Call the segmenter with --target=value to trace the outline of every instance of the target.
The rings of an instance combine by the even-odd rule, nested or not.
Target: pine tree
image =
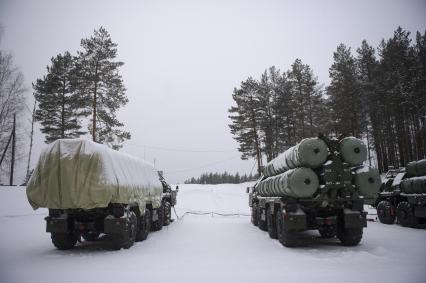
[[[119,68],[125,63],[113,60],[117,57],[117,44],[112,42],[110,34],[102,27],[94,31],[94,35],[87,39],[81,40],[81,45],[84,50],[78,53],[79,57],[78,68],[80,72],[81,82],[80,92],[90,94],[92,103],[91,104],[92,117],[90,127],[93,141],[104,143],[116,149],[120,148],[123,141],[130,138],[130,133],[121,129],[125,125],[116,119],[116,113],[119,108],[127,104],[128,100],[125,94],[125,89],[121,75],[119,73]]]
[[[229,126],[232,134],[234,135],[234,139],[240,144],[238,149],[242,154],[241,158],[244,160],[250,157],[256,157],[258,164],[258,171],[260,175],[262,160],[260,133],[260,110],[258,101],[256,96],[258,87],[257,81],[249,77],[247,80],[241,83],[241,88],[239,89],[235,88],[232,96],[237,106],[232,106],[229,110],[231,122]]]
[[[303,71],[304,67],[300,59],[296,59],[294,63],[291,65],[291,69],[288,74],[289,79],[292,86],[292,94],[294,112],[295,128],[295,139],[299,140],[307,136],[306,125],[306,112],[305,108],[306,106],[306,102],[304,90],[304,86]]]
[[[361,99],[368,116],[366,117],[367,121],[364,131],[366,134],[366,138],[368,150],[368,156],[369,164],[371,165],[371,152],[370,148],[372,145],[376,152],[379,170],[382,171],[382,155],[383,157],[382,149],[383,147],[381,139],[381,131],[383,127],[383,120],[381,119],[382,111],[380,104],[380,98],[375,90],[375,85],[378,63],[375,56],[375,49],[364,40],[361,45],[362,46],[356,50],[358,55],[356,59],[358,78],[360,83]]]
[[[383,110],[383,118],[386,122],[384,129],[386,155],[387,159],[383,165],[386,170],[388,165],[397,166],[405,166],[408,162],[414,158],[413,152],[412,123],[411,119],[413,114],[418,106],[413,104],[415,100],[414,89],[415,82],[412,80],[415,76],[415,53],[411,45],[410,33],[398,27],[394,34],[393,38],[386,41],[383,40],[379,48],[380,63],[378,68],[377,85],[378,94],[382,97],[381,102],[381,106]]]
[[[275,75],[275,68],[271,66],[269,75],[267,70],[264,71],[259,82],[256,94],[258,102],[260,118],[259,129],[261,133],[261,141],[263,145],[262,150],[265,154],[268,162],[276,156],[275,149],[277,133],[276,132],[276,119],[274,119],[278,116],[274,112],[274,104],[276,96],[271,80]]]
[[[294,113],[295,140],[299,141],[304,138],[317,135],[321,132],[324,133],[325,129],[323,124],[326,120],[324,116],[327,113],[323,109],[325,103],[322,97],[321,87],[319,85],[318,81],[309,65],[303,64],[300,59],[296,59],[288,73],[289,81],[292,87],[292,97],[293,101],[292,104]]]
[[[416,34],[416,43],[414,47],[415,66],[413,70],[414,84],[413,92],[414,100],[412,101],[414,110],[411,114],[412,125],[411,127],[414,134],[413,147],[413,156],[415,160],[418,160],[426,157],[426,30],[422,33],[418,32]]]
[[[333,127],[333,132],[339,135],[344,133],[354,135],[352,136],[360,137],[365,127],[365,109],[363,105],[360,93],[360,85],[357,76],[357,72],[355,60],[351,54],[350,48],[347,48],[344,44],[340,44],[333,56],[334,62],[330,68],[329,71],[331,82],[327,89],[327,93],[330,99],[330,103]]]
[[[76,92],[75,87],[76,84],[75,59],[68,51],[63,54],[60,54],[50,60],[52,65],[47,67],[47,73],[42,79],[38,79],[33,86],[35,93],[35,98],[38,103],[38,108],[35,113],[35,120],[41,122],[41,132],[45,134],[45,142],[49,143],[60,138],[74,138],[87,133],[80,128],[82,128],[80,118],[87,116],[90,113],[86,110],[87,106],[87,98]]]
[[[273,106],[273,110],[276,114],[275,120],[276,126],[276,155],[282,152],[296,143],[295,130],[295,110],[293,98],[292,84],[288,78],[287,72],[283,72],[278,79],[278,83],[274,87],[274,92],[276,95],[275,100]]]

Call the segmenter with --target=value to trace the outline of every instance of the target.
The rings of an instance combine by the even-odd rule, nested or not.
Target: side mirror
[[[246,189],[246,193],[250,193],[250,187],[247,187]]]
[[[177,193],[179,191],[179,187],[177,185],[175,190],[176,190]]]

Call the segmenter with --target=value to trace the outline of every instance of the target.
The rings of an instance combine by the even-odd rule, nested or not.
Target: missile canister
[[[422,176],[426,175],[426,159],[422,159],[424,160],[414,161],[413,161],[407,164],[406,169],[407,172],[409,176],[415,177],[418,176]]]
[[[361,140],[354,137],[349,137],[342,139],[339,144],[339,147],[340,151],[343,161],[348,163],[353,166],[360,165],[367,159],[367,150],[366,146]]]
[[[367,166],[362,167],[358,168],[353,171],[354,175],[355,186],[358,188],[360,195],[367,197],[375,197],[379,191],[381,184],[381,178],[378,170],[374,168]]]
[[[307,198],[312,197],[317,190],[319,186],[319,181],[317,176],[313,170],[309,168],[302,168],[291,169],[279,175],[271,177],[265,180],[260,182],[256,188],[260,196],[276,197],[287,196],[297,198]]]
[[[316,168],[323,164],[326,160],[328,155],[328,148],[326,144],[322,139],[316,138],[309,138],[301,140],[301,142],[287,150],[268,163],[265,167],[264,174],[266,177],[273,176],[277,175],[286,171],[292,169],[299,167]]]
[[[421,177],[416,177],[405,179],[400,183],[400,185],[401,191],[407,194],[419,194],[426,193],[426,176],[419,176]]]

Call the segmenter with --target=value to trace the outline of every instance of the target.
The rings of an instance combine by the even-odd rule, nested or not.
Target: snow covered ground
[[[188,214],[158,232],[151,233],[146,241],[138,243],[128,250],[112,251],[106,250],[104,241],[78,244],[73,251],[58,251],[51,245],[49,233],[45,233],[44,218],[47,212],[43,209],[33,211],[27,202],[24,187],[0,187],[0,283],[21,282],[118,282],[261,282],[265,281],[282,282],[399,282],[426,282],[426,230],[405,228],[395,225],[385,225],[374,222],[369,222],[360,245],[356,247],[343,247],[335,240],[318,239],[316,234],[306,247],[291,249],[283,247],[277,240],[269,239],[268,234],[250,224],[249,211],[245,190],[246,184],[238,185],[180,185],[176,212],[182,216],[186,211],[213,212],[225,214],[243,214],[239,216],[221,216],[217,214],[196,215]]]

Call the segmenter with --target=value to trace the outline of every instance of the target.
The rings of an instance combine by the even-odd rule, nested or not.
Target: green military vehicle
[[[61,139],[52,143],[42,152],[37,165],[27,185],[27,195],[29,202],[34,209],[41,207],[48,208],[49,214],[46,218],[46,231],[51,233],[52,242],[59,250],[70,249],[82,238],[87,241],[96,241],[102,234],[106,234],[112,249],[130,248],[135,241],[141,241],[146,239],[150,231],[158,231],[165,225],[169,224],[171,220],[171,206],[175,205],[177,191],[171,189],[159,172],[149,163],[111,149],[106,146],[82,139]]]
[[[377,215],[381,223],[388,224],[393,224],[396,219],[399,224],[405,227],[415,227],[426,222],[426,159],[410,162],[405,169],[399,169],[397,173],[393,170],[389,170],[386,175],[384,183],[383,190],[379,193],[374,205],[377,210]]]
[[[380,175],[376,169],[361,165],[366,159],[366,148],[363,142],[353,137],[341,137],[337,139],[329,139],[323,136],[317,138],[305,139],[295,146],[288,149],[266,165],[260,179],[249,189],[249,204],[252,210],[251,222],[262,230],[268,231],[270,237],[277,239],[286,247],[293,247],[303,244],[302,232],[308,230],[318,230],[322,238],[332,238],[336,236],[344,246],[355,246],[362,240],[363,230],[366,225],[366,213],[364,209],[364,202],[374,200],[381,184]]]

